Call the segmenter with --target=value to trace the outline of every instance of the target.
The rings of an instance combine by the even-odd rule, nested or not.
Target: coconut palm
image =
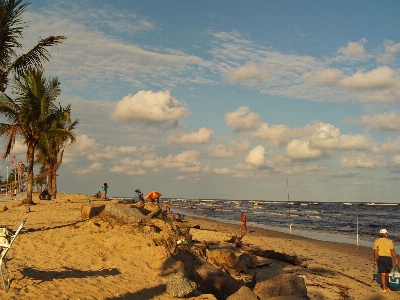
[[[61,122],[68,122],[70,116],[68,111],[58,108],[55,104],[55,100],[60,94],[60,83],[57,78],[46,79],[41,70],[32,70],[21,76],[14,78],[13,91],[14,99],[0,92],[0,114],[9,122],[5,123],[0,123],[0,135],[4,136],[7,143],[5,155],[9,154],[17,138],[22,138],[27,147],[27,157],[28,165],[27,169],[28,175],[27,197],[22,203],[33,203],[32,199],[33,181],[33,171],[35,155],[35,151],[39,143],[52,134],[56,135],[60,129],[54,128],[54,124]]]
[[[46,48],[47,47],[56,45],[61,43],[67,38],[63,36],[51,36],[44,39],[40,39],[36,46],[26,53],[18,56],[15,51],[17,49],[22,49],[22,45],[18,41],[22,36],[25,22],[22,20],[21,16],[26,10],[29,3],[25,2],[23,4],[22,0],[0,0],[0,91],[4,92],[8,84],[8,79],[11,72],[15,72],[16,75],[20,76],[28,70],[34,68],[39,70],[43,70],[42,62],[48,61],[51,55]]]
[[[75,128],[80,123],[77,119],[73,122],[70,121],[71,105],[68,105],[64,108],[59,106],[59,111],[60,115],[64,115],[64,117],[53,123],[47,134],[43,136],[37,148],[37,161],[43,165],[47,176],[48,182],[47,187],[53,199],[56,199],[57,191],[57,172],[62,163],[63,156],[66,145],[74,143],[76,140]]]

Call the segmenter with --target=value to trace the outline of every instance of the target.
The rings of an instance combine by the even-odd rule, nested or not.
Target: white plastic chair
[[[26,221],[26,219],[24,219],[19,226],[15,233],[11,236],[9,244],[0,244],[0,259],[1,257],[0,264],[0,269],[1,277],[4,289],[5,290],[7,291],[10,287],[10,281],[7,264],[7,256],[6,256],[14,241],[17,236],[23,227]],[[4,264],[4,269],[3,267]]]

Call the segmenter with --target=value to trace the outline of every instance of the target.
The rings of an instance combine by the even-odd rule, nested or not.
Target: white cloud
[[[376,92],[370,93],[372,92],[366,93],[361,93],[357,95],[357,99],[361,102],[381,103],[390,102],[394,102],[398,101],[399,98],[400,100],[400,89],[392,88],[394,89],[387,89],[382,91]]]
[[[233,70],[231,75],[230,78],[232,81],[242,82],[249,81],[260,81],[266,79],[266,77],[268,77],[266,72],[257,67],[256,63],[251,63]]]
[[[391,131],[400,130],[400,115],[395,112],[385,112],[385,113],[373,115],[374,116],[364,115],[359,119],[354,119],[346,118],[345,121],[364,126],[368,129],[375,129],[381,131]]]
[[[310,147],[310,142],[297,139],[295,139],[290,142],[287,146],[285,155],[291,159],[295,161],[298,160],[311,160],[318,159],[322,157],[327,156],[327,152],[321,149],[315,148]]]
[[[377,58],[377,62],[386,65],[394,65],[396,62],[396,54],[400,52],[400,43],[396,43],[392,40],[385,40],[384,43],[385,53],[380,56]]]
[[[219,144],[221,145],[215,145],[209,146],[207,150],[209,154],[213,157],[226,158],[230,157],[234,157],[235,153],[235,149],[226,145]]]
[[[213,130],[208,129],[204,127],[200,128],[198,132],[194,132],[187,134],[182,134],[175,136],[169,136],[168,139],[169,142],[175,144],[203,144],[208,143],[212,140],[211,139],[213,132]]]
[[[273,125],[271,126],[267,123],[262,123],[260,127],[252,134],[252,137],[258,138],[264,140],[268,146],[281,146],[287,144],[291,138],[298,137],[304,132],[299,129],[292,129],[285,125]]]
[[[341,135],[336,137],[332,137],[327,139],[312,140],[313,147],[317,147],[321,149],[334,150],[361,150],[372,149],[375,143],[372,137],[366,135],[360,134],[353,135]]]
[[[91,155],[96,152],[99,149],[100,145],[96,142],[94,138],[91,138],[84,134],[82,135],[78,135],[76,139],[76,142],[70,146],[66,147],[64,154],[63,161],[65,163],[67,163],[73,160],[73,158],[83,156]]]
[[[83,175],[83,174],[87,174],[92,173],[96,171],[102,170],[103,168],[103,164],[98,162],[94,162],[92,165],[87,168],[83,168],[77,169],[76,168],[75,173]]]
[[[214,167],[213,172],[217,174],[222,175],[230,174],[231,172],[232,171],[228,168],[215,168]]]
[[[392,157],[392,162],[393,160],[394,165],[400,165],[400,155],[396,155]]]
[[[251,150],[246,158],[246,163],[250,164],[250,165],[258,167],[264,164],[265,160],[265,148],[262,146],[258,145],[253,149]]]
[[[208,153],[213,157],[224,158],[233,157],[238,155],[239,154],[247,152],[250,148],[250,143],[248,139],[241,139],[239,140],[233,140],[226,144],[212,145],[207,148]]]
[[[340,158],[340,163],[341,167],[343,167],[350,168],[348,167],[357,168],[374,168],[385,167],[387,164],[383,156],[370,156],[367,154],[363,152],[359,152],[353,151],[350,156]]]
[[[361,57],[365,54],[364,45],[367,41],[366,39],[363,39],[357,42],[348,42],[348,43],[347,47],[343,47],[338,50],[338,52],[343,54],[347,57],[350,58],[354,58]]]
[[[225,120],[227,124],[227,126],[233,128],[235,132],[244,131],[254,129],[258,127],[260,123],[260,116],[254,112],[250,112],[249,108],[245,106],[241,106],[234,112],[227,113],[225,116]]]
[[[189,115],[187,108],[179,101],[175,98],[171,96],[169,91],[161,91],[157,92],[149,91],[139,91],[137,94],[124,97],[121,101],[116,104],[113,116],[116,119],[120,118],[127,121],[141,121],[162,122],[174,120],[178,120]]]
[[[339,81],[339,85],[345,87],[356,89],[368,89],[385,88],[389,88],[399,84],[399,80],[397,79],[393,70],[386,66],[382,66],[384,67],[379,67],[375,69],[368,72],[358,71],[351,76],[343,79]]]
[[[171,154],[164,158],[162,162],[162,166],[166,168],[175,168],[181,170],[179,171],[188,172],[199,172],[201,168],[201,164],[198,160],[199,152],[196,150],[189,150],[187,151],[182,151],[180,154],[174,155]]]
[[[380,146],[376,151],[380,153],[395,153],[400,152],[400,137],[399,137],[396,139],[389,138],[386,142],[381,144]]]
[[[306,73],[302,75],[302,78],[306,83],[311,84],[319,84],[331,86],[336,84],[342,73],[340,70],[336,69],[319,69],[314,71]]]

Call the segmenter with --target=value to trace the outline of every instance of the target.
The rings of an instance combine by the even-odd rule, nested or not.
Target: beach
[[[35,193],[34,198],[36,205],[30,206],[30,212],[23,206],[18,205],[19,201],[0,203],[4,210],[0,214],[0,224],[15,230],[23,219],[27,219],[24,229],[20,233],[8,253],[8,266],[12,285],[7,293],[0,288],[0,299],[176,299],[166,293],[166,285],[169,276],[176,271],[178,264],[164,247],[155,243],[156,233],[147,233],[131,226],[97,219],[81,220],[81,207],[88,204],[88,198],[91,205],[107,205],[110,201],[80,194],[58,194],[56,200],[39,200]],[[242,239],[243,244],[296,256],[303,262],[303,267],[293,265],[269,259],[269,266],[261,269],[257,269],[257,280],[265,280],[281,273],[294,273],[305,278],[309,299],[360,299],[364,300],[391,299],[400,299],[400,292],[389,291],[383,294],[376,280],[377,276],[377,268],[372,268],[373,252],[372,248],[339,243],[321,241],[274,231],[248,226],[248,232]],[[201,243],[216,243],[228,240],[234,235],[238,235],[239,221],[235,224],[224,223],[199,217],[187,216],[184,223],[191,227],[195,226],[200,229],[191,228],[192,239]],[[202,295],[187,299],[214,299],[209,296]]]

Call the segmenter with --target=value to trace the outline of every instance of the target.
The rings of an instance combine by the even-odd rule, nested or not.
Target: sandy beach
[[[88,195],[70,194],[58,194],[57,200],[43,201],[38,199],[38,195],[34,195],[34,200],[37,204],[30,207],[30,212],[26,212],[26,206],[19,206],[17,202],[1,202],[0,206],[8,208],[0,213],[0,224],[15,230],[25,217],[27,220],[25,226],[8,253],[8,264],[11,280],[11,289],[7,292],[0,288],[0,299],[171,299],[176,299],[166,293],[166,284],[169,276],[176,271],[177,263],[165,247],[156,243],[158,233],[147,233],[128,225],[123,225],[102,219],[81,220],[81,207],[90,198],[92,204],[106,204],[110,202],[102,199],[94,199]],[[268,267],[257,270],[257,280],[265,280],[279,274],[291,272],[304,276],[309,299],[358,299],[363,300],[400,299],[400,292],[389,291],[382,294],[377,278],[376,269],[372,268],[373,251],[369,248],[352,245],[319,241],[297,236],[251,227],[241,241],[245,244],[267,250],[273,250],[290,255],[296,255],[306,267],[293,266],[280,261],[270,260]],[[185,223],[190,226],[198,225],[200,229],[190,229],[194,241],[213,243],[227,240],[238,233],[239,224],[228,224],[195,217],[186,217]],[[210,295],[187,298],[190,299],[213,299]]]

